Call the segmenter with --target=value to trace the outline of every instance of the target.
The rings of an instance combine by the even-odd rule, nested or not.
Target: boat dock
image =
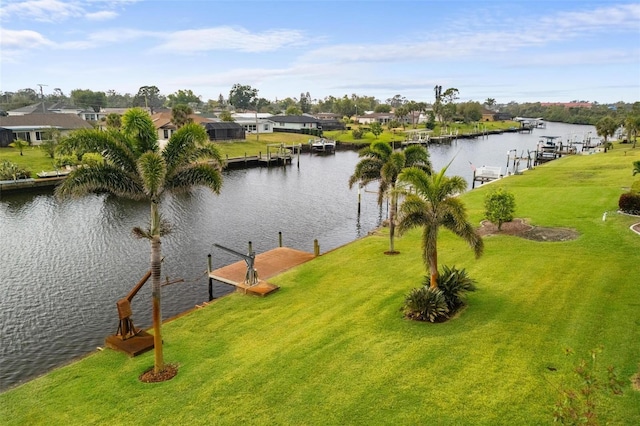
[[[208,272],[209,279],[218,281],[235,286],[237,291],[254,295],[265,296],[279,289],[279,287],[269,283],[266,280],[294,267],[313,259],[315,254],[286,247],[278,247],[255,256],[254,268],[258,273],[258,283],[251,286],[246,283],[247,269],[247,263],[243,260],[234,263]]]

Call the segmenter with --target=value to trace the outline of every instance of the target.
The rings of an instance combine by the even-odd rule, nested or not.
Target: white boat
[[[323,138],[319,139],[309,140],[311,147],[314,152],[334,152],[335,150],[336,142],[332,140]]]

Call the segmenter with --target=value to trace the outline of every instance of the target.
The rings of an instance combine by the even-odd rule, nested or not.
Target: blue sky
[[[373,96],[383,101],[397,94],[413,100],[432,102],[434,85],[458,88],[461,101],[494,98],[498,102],[561,102],[584,100],[602,103],[640,101],[640,1],[528,0],[316,1],[173,1],[99,0],[77,1],[45,0],[2,0],[0,8],[0,91],[43,87],[45,95],[60,87],[65,94],[76,88],[135,94],[140,86],[156,85],[165,96],[180,89],[191,89],[204,100],[227,96],[234,83],[247,84],[259,90],[259,96],[274,100],[309,92],[312,98],[349,95]]]

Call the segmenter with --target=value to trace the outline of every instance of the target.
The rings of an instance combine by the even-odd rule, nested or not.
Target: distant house
[[[162,112],[158,112],[152,115],[151,118],[157,132],[158,140],[163,141],[168,141],[177,129],[177,126],[172,121],[172,115],[171,111],[164,111]],[[196,114],[192,114],[188,116],[196,123],[200,124],[215,121],[212,119],[203,117]]]
[[[557,106],[561,106],[565,108],[565,109],[574,108],[585,108],[589,109],[592,108],[593,104],[589,102],[572,102],[562,103],[558,102],[554,103],[552,102],[548,102],[546,103],[542,102],[539,104],[543,107]]]
[[[274,132],[304,133],[307,133],[313,130],[323,130],[320,126],[320,120],[311,116],[305,115],[278,115],[276,116],[271,116],[270,120],[274,122]]]
[[[90,129],[94,127],[91,124],[77,116],[70,114],[49,113],[47,114],[29,114],[0,117],[0,128],[11,131],[12,134],[10,142],[6,143],[6,137],[3,137],[0,146],[6,146],[14,140],[19,139],[25,140],[31,144],[38,145],[44,138],[44,133],[48,130],[53,128],[60,130],[63,135],[67,134],[71,131],[85,128]]]
[[[391,112],[387,113],[371,113],[356,117],[359,124],[370,124],[376,122],[384,125],[390,122],[395,120],[395,115]]]
[[[38,103],[8,111],[6,113],[10,116],[20,116],[32,114],[48,114],[52,113],[76,115],[84,120],[97,122],[102,121],[111,113],[116,113],[120,115],[124,114],[129,108],[101,108],[99,112],[97,112],[90,108],[79,107],[63,103],[64,102],[48,103],[38,102]]]
[[[245,139],[245,132],[242,126],[233,122],[221,122],[215,119],[203,117],[197,114],[191,114],[189,117],[196,123],[201,124],[206,130],[210,140],[215,141]],[[178,128],[172,121],[172,115],[170,111],[163,112],[155,113],[151,117],[158,134],[158,138],[161,145],[170,139],[173,134]]]
[[[276,123],[269,118],[273,115],[266,113],[250,113],[233,113],[234,122],[242,126],[246,133],[268,133],[272,133],[275,124]]]

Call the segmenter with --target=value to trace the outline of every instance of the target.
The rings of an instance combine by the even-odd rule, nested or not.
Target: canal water
[[[134,239],[130,229],[148,224],[149,208],[147,203],[122,200],[104,194],[60,201],[49,192],[3,195],[0,204],[0,391],[37,376],[103,346],[105,336],[115,333],[118,323],[116,301],[125,296],[149,268],[149,241]],[[169,197],[162,205],[162,213],[173,225],[173,233],[163,239],[163,278],[185,280],[163,288],[163,318],[174,316],[208,300],[207,255],[211,252],[214,268],[238,261],[233,255],[211,246],[216,243],[244,253],[250,240],[258,253],[278,246],[278,233],[282,232],[284,245],[312,253],[314,239],[318,240],[322,253],[364,236],[379,225],[388,212],[377,206],[374,184],[363,193],[361,213],[357,211],[357,188],[349,189],[347,182],[358,160],[357,152],[341,151],[333,155],[302,154],[299,163],[283,167],[225,171],[223,190],[217,196],[204,189],[196,189],[192,193]],[[501,167],[505,174],[508,151],[524,152],[535,149],[541,135],[555,135],[573,141],[595,131],[593,127],[549,123],[547,129],[537,129],[531,134],[510,133],[477,139],[460,139],[449,144],[431,145],[429,149],[436,170],[451,162],[448,175],[462,175],[471,185],[471,164]],[[136,326],[145,328],[151,325],[150,284],[146,284],[133,301],[133,319]],[[233,289],[221,282],[214,290],[216,297],[226,294]]]

